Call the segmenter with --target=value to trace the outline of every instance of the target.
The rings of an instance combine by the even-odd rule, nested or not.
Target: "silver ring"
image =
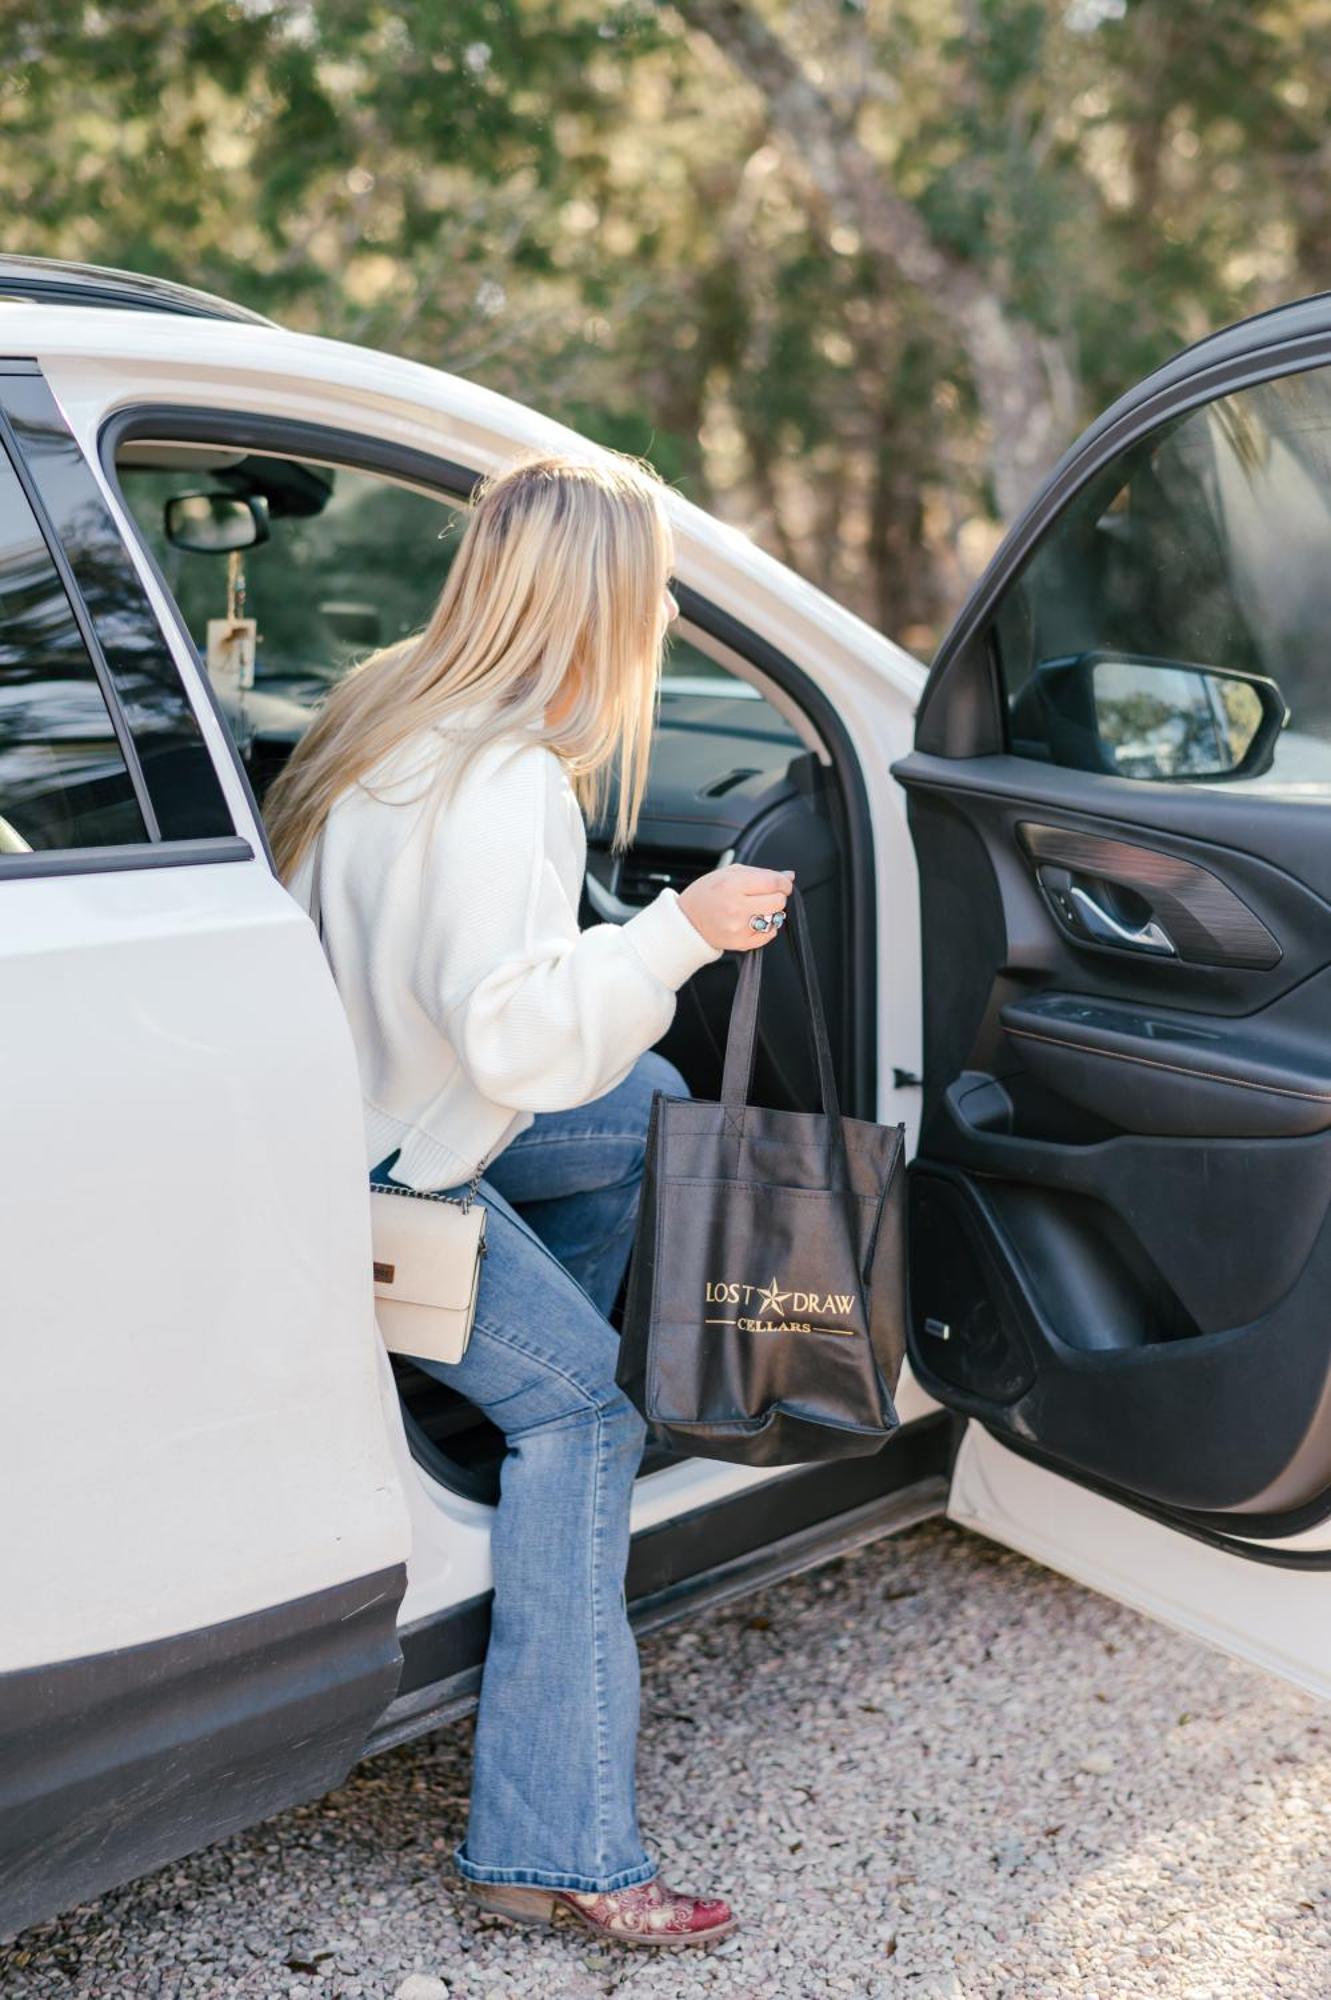
[[[749,919],[749,929],[760,933],[765,932],[772,927],[772,920],[764,914],[756,914]]]

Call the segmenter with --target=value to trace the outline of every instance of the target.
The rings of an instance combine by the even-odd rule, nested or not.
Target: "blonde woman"
[[[318,832],[322,933],[358,1051],[370,1178],[447,1194],[478,1177],[489,1239],[471,1341],[458,1365],[423,1363],[500,1427],[507,1445],[492,1538],[495,1601],[477,1719],[470,1817],[455,1863],[483,1908],[529,1924],[574,1919],[612,1940],[655,1945],[704,1944],[736,1928],[727,1903],[670,1889],[641,1843],[634,1795],[640,1671],[624,1595],[632,1487],[646,1432],[615,1380],[618,1338],[609,1320],[631,1247],[652,1090],[688,1094],[679,1072],[651,1049],[671,1021],[679,987],[706,962],[768,944],[782,923],[793,874],[733,865],[659,896],[625,923],[578,928],[587,810],[605,811],[612,766],[619,775],[614,847],[630,843],[643,797],[665,633],[678,608],[669,589],[674,554],[661,481],[642,461],[607,452],[593,461],[535,457],[483,482],[426,630],[366,660],[335,687],[268,797],[267,814],[281,878],[308,908]]]

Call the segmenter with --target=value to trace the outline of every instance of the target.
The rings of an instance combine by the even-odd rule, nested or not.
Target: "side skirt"
[[[150,1644],[0,1675],[0,1936],[7,1935],[296,1804],[320,1796],[342,1780],[396,1690],[402,1660],[394,1623],[406,1583],[400,1565],[262,1611]]]

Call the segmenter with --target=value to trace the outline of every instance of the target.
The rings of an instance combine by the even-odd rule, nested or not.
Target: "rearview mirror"
[[[1150,656],[1093,652],[1041,663],[1013,703],[1014,732],[1042,736],[1058,764],[1125,777],[1179,782],[1254,777],[1269,769],[1278,737],[1290,716],[1277,684],[1269,678]]]
[[[173,495],[164,508],[164,530],[167,540],[175,547],[191,552],[219,554],[252,547],[269,539],[265,506],[253,498],[214,492]]]

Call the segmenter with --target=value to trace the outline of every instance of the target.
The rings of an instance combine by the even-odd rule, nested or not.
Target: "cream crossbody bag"
[[[388,1351],[444,1363],[458,1363],[466,1350],[472,1329],[485,1244],[486,1206],[477,1198],[478,1170],[461,1200],[399,1186],[370,1184],[373,1265],[377,1323]],[[323,943],[320,880],[324,833],[320,830],[314,853],[310,913]]]

